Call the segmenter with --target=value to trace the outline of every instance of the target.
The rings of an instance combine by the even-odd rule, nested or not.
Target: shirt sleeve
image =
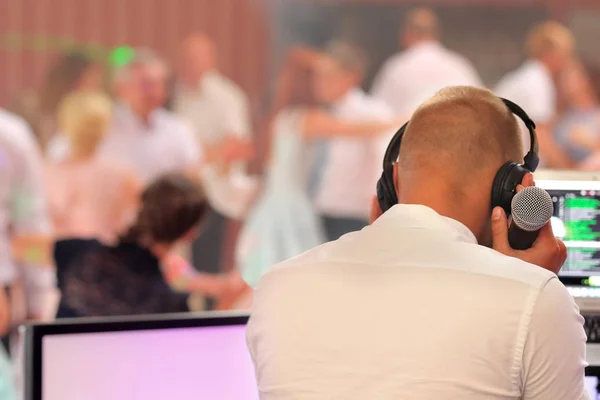
[[[587,364],[585,360],[586,342],[586,336],[583,327],[583,319],[574,300],[561,282],[557,278],[553,278],[546,283],[539,296],[533,311],[529,329],[524,348],[522,373],[521,377],[523,385],[523,400],[570,399],[588,400],[588,396],[584,386],[585,368]]]
[[[23,126],[20,132],[14,132],[22,136],[19,157],[17,161],[17,172],[12,185],[12,199],[11,222],[13,236],[42,235],[51,235],[51,227],[45,195],[44,177],[42,157],[32,133],[27,127]],[[24,279],[26,288],[30,313],[38,315],[44,312],[46,299],[52,295],[55,284],[55,270],[42,262],[28,261],[20,264],[21,273]],[[45,250],[32,248],[27,259],[32,260],[46,258],[41,255],[37,258],[36,254]]]

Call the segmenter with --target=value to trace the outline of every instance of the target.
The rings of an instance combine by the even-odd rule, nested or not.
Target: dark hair
[[[199,223],[206,213],[208,206],[205,196],[199,184],[192,180],[180,174],[167,174],[153,181],[144,191],[142,195],[140,208],[136,220],[124,235],[120,238],[121,242],[147,242],[143,244],[160,242],[165,243],[172,243],[178,240]]]
[[[63,97],[75,87],[79,81],[89,68],[95,64],[93,60],[82,52],[71,52],[66,54],[56,62],[46,75],[43,85],[40,92],[40,108],[43,113],[54,113]]]

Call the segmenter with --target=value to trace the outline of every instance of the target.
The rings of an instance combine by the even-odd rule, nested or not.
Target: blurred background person
[[[120,238],[116,245],[106,245],[95,239],[77,238],[61,240],[56,243],[54,253],[58,274],[58,282],[63,294],[57,317],[74,317],[148,314],[189,311],[190,293],[176,293],[169,285],[162,264],[172,253],[177,243],[181,241],[191,241],[195,236],[201,220],[205,217],[208,206],[200,186],[194,181],[182,175],[169,174],[158,178],[146,188],[142,195],[140,210],[134,222]],[[215,295],[226,289],[226,280],[219,277],[206,276],[207,282],[203,285],[202,290],[211,290]]]
[[[116,98],[113,110],[111,127],[99,147],[99,155],[108,157],[131,169],[139,178],[142,184],[146,184],[164,173],[173,172],[195,173],[200,162],[200,147],[189,125],[173,113],[163,108],[166,98],[166,83],[168,68],[165,62],[153,51],[146,49],[138,49],[128,63],[118,68],[114,74],[114,90]],[[53,160],[61,160],[67,157],[71,150],[63,134],[54,143]]]
[[[560,75],[558,82],[558,93],[563,102],[564,110],[555,124],[553,132],[558,145],[564,149],[566,156],[573,165],[586,168],[593,154],[600,151],[600,106],[598,102],[597,88],[594,84],[585,66],[580,61],[573,61],[566,66]]]
[[[574,40],[571,32],[565,26],[553,21],[547,21],[534,26],[529,32],[526,43],[527,60],[516,70],[507,74],[498,84],[495,89],[496,94],[514,102],[524,109],[535,123],[540,149],[540,159],[547,168],[569,168],[575,166],[564,150],[558,146],[552,134],[552,121],[557,112],[557,98],[554,80],[558,78],[563,70],[572,60],[574,48]],[[524,148],[529,148],[529,138],[522,125]]]
[[[46,184],[50,209],[53,221],[55,236],[59,238],[78,237],[83,238],[97,238],[106,243],[112,243],[118,235],[131,221],[135,215],[141,185],[134,173],[105,156],[97,155],[97,149],[111,124],[112,104],[108,97],[98,92],[75,92],[68,95],[61,103],[58,110],[58,126],[68,141],[70,152],[65,160],[51,163],[46,166]]]
[[[101,153],[133,169],[145,184],[166,173],[175,172],[195,173],[200,162],[200,147],[190,126],[179,117],[163,108],[166,97],[166,83],[168,68],[164,61],[153,51],[146,49],[136,50],[135,56],[130,62],[115,72],[115,93],[117,100],[114,110],[112,127],[101,146]]]
[[[462,56],[444,47],[440,41],[441,33],[441,28],[437,15],[430,8],[417,8],[409,12],[402,25],[400,33],[400,44],[404,50],[386,61],[373,83],[372,92],[374,96],[388,104],[398,115],[405,115],[408,119],[419,105],[443,87],[456,85],[483,86],[478,74],[470,62]]]
[[[16,116],[0,109],[0,201],[0,279],[11,306],[13,322],[20,323],[26,318],[40,320],[47,316],[49,303],[55,293],[54,271],[47,259],[42,256],[43,249],[39,247],[51,234],[51,225],[44,190],[44,176],[42,156],[32,133],[25,122]]]
[[[327,140],[327,151],[323,174],[315,199],[316,207],[323,219],[327,240],[332,241],[349,232],[360,230],[368,224],[371,196],[381,173],[381,164],[388,142],[394,131],[390,131],[390,135],[368,140],[338,136]],[[358,47],[342,40],[334,40],[325,45],[325,56],[316,64],[313,81],[315,97],[319,103],[328,106],[333,115],[348,121],[366,122],[387,121],[393,119],[393,112],[385,103],[366,94],[361,88],[368,62],[366,54]]]
[[[213,41],[202,33],[196,33],[187,37],[181,46],[177,82],[173,96],[173,110],[192,125],[196,137],[204,149],[204,160],[201,171],[203,186],[210,204],[210,208],[202,230],[192,246],[192,260],[195,267],[201,271],[214,273],[223,270],[222,260],[225,238],[235,220],[241,220],[247,210],[249,199],[243,192],[243,186],[246,180],[246,160],[253,156],[251,137],[252,130],[249,104],[246,94],[231,80],[226,77],[218,70],[216,51]]]
[[[38,101],[39,111],[36,135],[43,152],[46,152],[47,146],[58,132],[56,119],[59,104],[70,92],[85,91],[103,91],[103,73],[102,66],[80,50],[67,53],[60,57],[47,73],[38,95]],[[52,153],[52,147],[47,149]],[[50,152],[49,157],[55,156]]]
[[[358,122],[351,119],[337,118],[319,106],[313,88],[315,68],[324,59],[322,54],[306,48],[296,48],[289,53],[278,83],[272,123],[270,130],[271,142],[269,162],[264,190],[251,211],[242,230],[237,248],[237,265],[248,285],[254,286],[265,271],[276,263],[295,256],[324,242],[326,238],[320,220],[313,207],[308,193],[307,178],[309,167],[307,160],[308,144],[315,140],[339,137],[373,139],[389,130],[400,126],[399,121],[379,122]]]
[[[2,346],[0,346],[0,398],[4,400],[18,400],[15,384],[15,375],[9,355],[6,349]],[[3,336],[7,334],[11,325],[11,313],[6,293],[4,291],[0,291],[0,336]]]

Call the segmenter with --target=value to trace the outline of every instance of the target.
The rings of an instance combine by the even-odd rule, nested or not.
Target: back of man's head
[[[497,170],[507,161],[522,162],[523,152],[519,130],[515,117],[500,99],[488,90],[471,87],[448,87],[440,91],[416,110],[409,123],[402,143],[400,155],[400,174],[414,176],[420,180],[424,179],[439,180],[451,186],[467,189],[470,184],[490,186]],[[483,179],[488,182],[474,181]]]
[[[439,20],[435,12],[428,8],[417,8],[410,11],[405,18],[402,27],[404,45],[409,46],[419,41],[426,40],[437,40],[440,36],[440,25]]]

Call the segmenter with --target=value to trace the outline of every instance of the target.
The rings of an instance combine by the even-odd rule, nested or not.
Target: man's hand
[[[227,138],[223,139],[219,146],[219,162],[227,165],[233,162],[240,161],[250,161],[254,156],[255,151],[253,144],[250,140],[241,139],[229,136]]]
[[[547,223],[541,230],[536,240],[531,248],[526,250],[515,250],[511,248],[508,239],[508,222],[507,217],[504,211],[501,207],[497,207],[493,210],[492,221],[493,249],[503,254],[534,264],[558,274],[566,258],[567,254],[566,247],[563,242],[556,238],[553,233],[550,222]]]
[[[493,210],[492,217],[492,231],[493,249],[503,254],[534,264],[558,274],[566,259],[567,253],[565,244],[554,236],[550,221],[542,228],[536,240],[531,248],[526,250],[515,250],[510,247],[508,236],[508,219],[504,211],[501,207],[497,207]],[[528,173],[524,177],[521,184],[517,188],[517,192],[526,187],[535,185],[532,174]]]

